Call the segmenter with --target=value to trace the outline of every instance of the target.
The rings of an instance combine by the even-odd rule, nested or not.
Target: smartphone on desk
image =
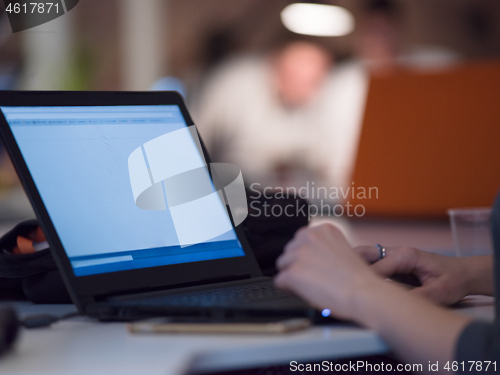
[[[218,334],[222,333],[227,334],[279,334],[297,331],[305,329],[311,326],[311,320],[306,318],[298,318],[275,321],[263,321],[239,322],[238,321],[228,322],[190,321],[183,319],[172,319],[164,318],[130,323],[129,322],[128,327],[129,332],[141,334],[160,333],[173,333]]]

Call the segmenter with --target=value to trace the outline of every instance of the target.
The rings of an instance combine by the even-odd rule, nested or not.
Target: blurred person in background
[[[336,144],[336,153],[332,158],[332,162],[341,161],[341,166],[332,166],[333,171],[338,171],[337,176],[343,186],[351,185],[351,176],[354,170],[359,141],[361,134],[370,81],[371,77],[388,75],[403,71],[426,72],[447,69],[459,63],[460,59],[458,55],[449,49],[439,46],[414,45],[407,41],[403,35],[403,9],[395,1],[385,0],[369,0],[364,2],[363,13],[359,20],[353,46],[354,56],[344,62],[337,64],[333,73],[328,96],[332,109],[331,118],[335,120],[336,132],[330,136],[330,140]]]
[[[370,77],[375,74],[386,74],[406,69],[431,70],[449,67],[458,61],[458,55],[442,47],[410,45],[402,35],[402,11],[397,3],[387,0],[370,0],[365,3],[354,44],[355,58],[337,65],[324,39],[319,37],[306,37],[291,33],[267,54],[262,56],[243,56],[226,61],[213,70],[206,80],[197,101],[193,102],[193,113],[199,129],[214,160],[232,162],[240,166],[248,183],[258,182],[263,187],[301,187],[314,182],[316,187],[349,187],[357,153]]]
[[[373,73],[389,73],[399,69],[430,70],[450,67],[459,61],[459,56],[453,50],[441,46],[412,44],[404,38],[402,10],[395,1],[387,0],[370,0],[365,3],[364,10],[359,23],[359,27],[354,45],[357,58]]]
[[[22,61],[19,43],[20,42],[19,37],[14,37],[11,29],[7,15],[5,11],[0,10],[0,90],[9,90],[16,89],[20,76],[22,65]]]
[[[349,96],[360,103],[345,106],[346,115],[361,119],[363,117],[356,113],[346,114],[353,110],[360,110],[364,112],[370,77],[397,73],[402,71],[427,72],[446,69],[454,66],[460,62],[460,58],[458,54],[446,47],[429,45],[417,45],[410,42],[404,37],[403,28],[403,10],[400,4],[390,0],[368,0],[364,3],[363,11],[358,23],[353,45],[354,57],[336,68],[336,76],[338,80],[337,86],[342,86],[342,90],[356,90],[357,96]],[[359,122],[354,125],[359,128],[363,124]]]
[[[214,160],[236,163],[242,170],[247,184],[260,183],[260,188],[271,187],[298,187],[307,186],[339,186],[347,183],[350,158],[346,157],[345,142],[354,137],[350,132],[351,126],[337,116],[338,108],[343,105],[334,87],[334,56],[321,38],[307,37],[287,33],[270,52],[262,56],[244,56],[227,61],[214,70],[206,81],[198,100],[193,107],[194,116],[200,132]],[[349,92],[345,92],[342,99],[349,101]]]
[[[1,141],[0,142],[0,221],[11,221],[25,219],[34,217],[34,213],[21,185],[14,168]],[[10,26],[6,12],[0,12],[0,90],[17,90],[23,66],[23,61],[22,54],[20,50],[20,43],[19,36],[13,35]]]

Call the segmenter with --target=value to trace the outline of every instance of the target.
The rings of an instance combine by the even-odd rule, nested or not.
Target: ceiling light
[[[351,13],[344,8],[338,6],[317,4],[295,3],[284,8],[281,13],[281,19],[285,27],[291,31],[300,34],[318,36],[341,36],[349,34],[354,30],[354,19]]]

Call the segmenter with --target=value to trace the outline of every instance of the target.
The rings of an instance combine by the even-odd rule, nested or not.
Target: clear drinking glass
[[[493,249],[491,231],[491,218],[492,208],[461,208],[459,209],[452,209],[448,210],[456,255],[462,257],[466,256],[485,255],[492,255]]]

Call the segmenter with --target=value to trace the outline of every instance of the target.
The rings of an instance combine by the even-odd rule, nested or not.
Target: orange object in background
[[[447,208],[462,207],[491,206],[500,187],[500,62],[467,64],[437,73],[402,72],[391,76],[375,78],[371,80],[356,166],[353,176],[354,187],[378,187],[378,199],[356,199],[351,201],[354,205],[361,204],[365,206],[367,215],[426,217],[445,216]]]
[[[34,243],[39,243],[47,240],[41,228],[42,227],[37,227],[35,231],[30,232],[27,237],[17,236],[17,241],[16,239],[17,245],[12,250],[12,254],[28,254],[36,252],[34,245]]]

